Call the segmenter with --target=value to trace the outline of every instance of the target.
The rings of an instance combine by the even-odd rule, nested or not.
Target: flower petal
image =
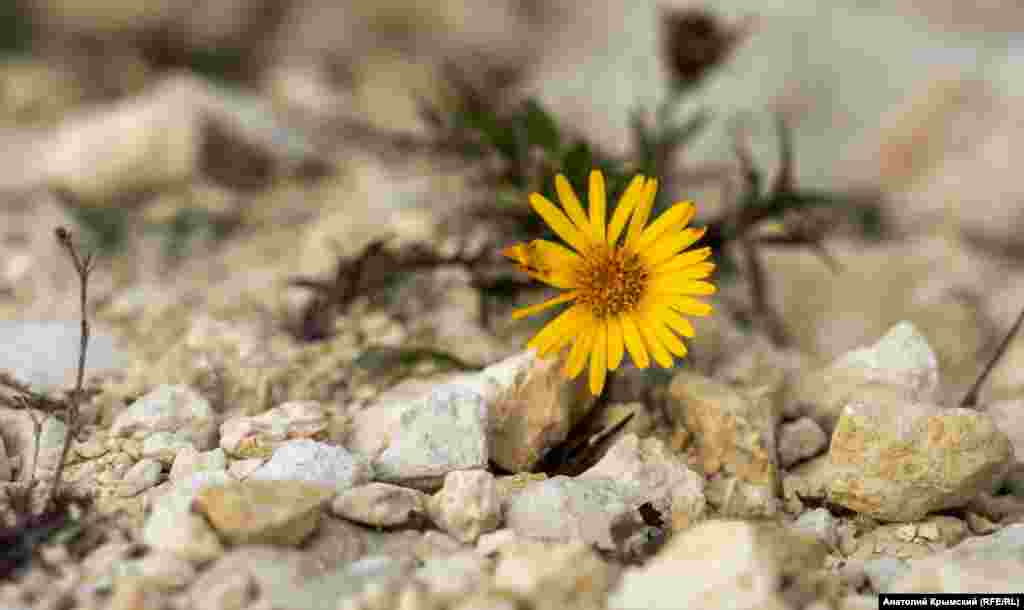
[[[716,267],[715,263],[707,262],[697,263],[687,267],[666,272],[657,271],[653,274],[655,278],[667,277],[692,280],[701,279],[709,277]]]
[[[639,368],[643,369],[649,366],[650,360],[636,323],[631,314],[625,314],[620,317],[623,333],[624,342],[635,365]]]
[[[703,247],[698,249],[679,254],[658,265],[653,266],[654,273],[666,273],[682,269],[694,265],[703,261],[711,255],[711,247]]]
[[[580,202],[571,185],[564,175],[558,174],[555,178],[556,191],[559,199],[568,216],[579,230],[593,240],[598,239],[590,224]]]
[[[709,282],[690,279],[681,273],[659,276],[651,279],[646,287],[650,294],[661,296],[682,294],[700,296],[710,295],[716,293],[716,287]]]
[[[644,252],[646,262],[650,267],[654,267],[667,260],[688,247],[701,238],[706,233],[706,226],[698,229],[694,228],[689,228],[668,237],[651,245],[650,249]]]
[[[650,322],[657,338],[668,350],[672,354],[681,358],[686,356],[688,350],[684,343],[677,337],[673,331],[669,328],[661,320],[655,319]]]
[[[686,201],[675,204],[641,232],[634,246],[635,251],[642,251],[665,233],[673,229],[685,227],[694,216],[696,209],[693,202]]]
[[[662,311],[659,313],[659,317],[665,322],[667,326],[677,333],[685,337],[695,337],[695,330],[691,322],[682,316],[675,310],[670,307],[663,307]]]
[[[606,223],[606,200],[605,183],[602,173],[598,170],[591,170],[589,177],[589,201],[590,223],[593,231],[599,240],[603,241],[605,237]]]
[[[623,336],[623,328],[621,319],[617,316],[613,316],[608,318],[607,324],[608,328],[608,369],[613,370],[617,369],[621,363],[624,356],[625,346]]]
[[[712,312],[712,307],[711,305],[686,296],[674,296],[668,303],[669,306],[680,313],[693,316],[702,317],[709,316]]]
[[[585,323],[586,329],[578,335],[568,357],[563,369],[563,374],[567,377],[571,379],[578,377],[586,363],[594,340],[594,334],[590,325]]]
[[[657,189],[657,179],[650,179],[645,184],[644,189],[640,196],[638,203],[630,222],[624,246],[634,252],[637,252],[633,247],[634,243],[640,235],[648,219],[655,197]]]
[[[607,321],[603,320],[597,320],[598,324],[590,359],[589,381],[589,385],[591,392],[594,396],[599,396],[604,386],[607,370]]]
[[[582,258],[576,253],[560,244],[546,240],[535,240],[527,247],[527,256],[532,267],[528,272],[533,277],[558,288],[571,289],[576,287],[576,275],[575,271],[582,262]]]
[[[534,315],[549,308],[574,299],[579,295],[574,291],[569,291],[561,294],[553,298],[538,304],[514,310],[511,317],[515,320]]]
[[[565,215],[562,211],[557,208],[554,204],[538,193],[530,194],[531,205],[559,237],[578,251],[583,252],[586,248],[588,242],[584,234],[579,231]]]
[[[614,211],[608,228],[607,243],[613,246],[625,228],[626,222],[638,203],[644,187],[644,177],[641,175],[636,175],[631,181],[622,195]]]
[[[579,305],[573,305],[562,312],[554,319],[547,324],[528,342],[527,346],[536,350],[539,356],[544,357],[561,348],[566,343],[575,336],[576,325],[583,308]]]
[[[655,330],[653,321],[646,317],[642,317],[636,324],[644,340],[645,345],[650,351],[655,361],[663,368],[671,368],[673,364],[672,356],[658,338]]]

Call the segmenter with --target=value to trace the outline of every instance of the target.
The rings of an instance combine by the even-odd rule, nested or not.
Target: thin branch
[[[977,408],[978,401],[981,388],[996,365],[1005,353],[1011,341],[1015,337],[1024,321],[1024,309],[1022,309],[1015,322],[1000,344],[992,358],[989,360],[982,372],[960,403],[961,408]]]
[[[72,261],[80,282],[80,337],[77,372],[75,388],[67,398],[64,420],[66,428],[56,472],[48,494],[46,506],[52,506],[60,485],[67,459],[67,455],[73,438],[77,437],[79,421],[80,402],[84,394],[83,387],[87,348],[90,334],[90,328],[88,320],[87,303],[88,278],[94,267],[93,253],[88,253],[84,257],[80,256],[70,233],[65,227],[58,227],[55,231],[56,240],[65,249]]]

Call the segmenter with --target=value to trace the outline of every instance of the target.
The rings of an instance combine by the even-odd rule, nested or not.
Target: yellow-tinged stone
[[[300,544],[317,529],[321,516],[321,506],[335,495],[334,490],[323,486],[300,481],[286,480],[269,481],[259,480],[247,480],[222,486],[205,488],[196,496],[195,505],[207,518],[219,535],[232,544],[266,544],[286,546],[294,546]]]

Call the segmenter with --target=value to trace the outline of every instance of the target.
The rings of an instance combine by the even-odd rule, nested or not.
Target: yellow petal
[[[588,324],[584,331],[578,335],[563,369],[563,374],[567,377],[571,379],[578,377],[586,363],[594,340],[594,335]]]
[[[529,196],[531,204],[535,210],[555,232],[562,239],[578,251],[585,251],[588,240],[554,204],[538,193],[534,193]]]
[[[556,287],[564,289],[571,289],[576,287],[576,270],[582,262],[581,257],[571,250],[557,243],[545,240],[533,240],[527,250],[533,268],[528,271],[530,276]]]
[[[689,297],[681,296],[677,296],[668,301],[668,305],[678,312],[688,315],[702,317],[710,315],[712,311],[712,306],[708,304]]]
[[[663,368],[671,368],[673,364],[672,356],[658,338],[651,321],[646,319],[642,316],[638,316],[637,326],[644,340],[645,345],[650,351],[655,361]]]
[[[598,170],[591,170],[589,178],[589,201],[590,223],[593,230],[598,239],[603,241],[605,237],[606,221],[606,196],[604,179],[602,173]]]
[[[687,201],[678,203],[673,206],[642,231],[634,247],[635,251],[642,251],[665,233],[673,229],[685,227],[695,214],[696,208],[692,202]]]
[[[657,179],[651,179],[646,182],[635,211],[630,222],[624,246],[634,252],[633,244],[638,238],[647,222],[655,197],[657,189]]]
[[[695,280],[705,278],[711,275],[716,267],[715,263],[707,262],[703,262],[692,265],[688,267],[676,270],[671,270],[667,273],[659,272],[655,272],[656,277],[670,276],[674,278]]]
[[[598,239],[590,224],[580,202],[568,180],[561,174],[557,174],[555,180],[556,191],[562,205],[569,217],[578,229],[593,240]]]
[[[687,354],[687,349],[685,345],[662,321],[656,320],[652,320],[651,325],[657,339],[674,355],[681,358]]]
[[[511,317],[515,320],[534,315],[549,308],[574,299],[579,295],[574,291],[569,291],[561,294],[553,298],[538,304],[514,310]]]
[[[624,345],[622,322],[618,316],[609,317],[607,324],[608,328],[608,370],[614,370],[618,368],[624,356],[625,344]]]
[[[629,352],[634,364],[639,368],[643,369],[649,366],[650,360],[636,323],[631,314],[623,314],[620,319],[622,326],[624,343]]]
[[[654,267],[665,261],[691,245],[702,237],[706,231],[706,226],[699,229],[690,228],[668,237],[652,245],[648,250],[644,252],[645,260],[649,266]]]
[[[660,296],[682,294],[700,296],[710,295],[716,292],[715,286],[709,282],[698,280],[689,279],[681,274],[673,274],[653,278],[647,285],[647,289],[651,294]]]
[[[701,262],[711,255],[711,247],[703,247],[698,249],[679,254],[660,264],[653,267],[655,273],[666,273],[686,268]]]
[[[644,179],[643,175],[637,175],[631,181],[622,195],[613,213],[608,229],[608,244],[613,246],[620,236],[631,213],[637,204],[643,191]]]
[[[598,320],[598,324],[590,359],[589,384],[591,392],[594,396],[599,396],[605,383],[607,368],[607,323],[602,320]]]
[[[528,343],[528,347],[535,349],[540,357],[545,357],[560,348],[574,336],[575,325],[583,306],[575,305],[562,312],[554,319],[543,327]]]
[[[691,322],[682,316],[672,308],[668,307],[664,307],[658,316],[673,330],[684,337],[695,337],[695,330]]]

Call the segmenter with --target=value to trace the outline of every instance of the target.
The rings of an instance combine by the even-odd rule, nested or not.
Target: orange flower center
[[[583,262],[576,271],[576,288],[579,293],[576,301],[589,307],[598,319],[603,319],[636,309],[647,285],[648,272],[639,257],[620,248],[602,245],[590,250],[583,258]]]

